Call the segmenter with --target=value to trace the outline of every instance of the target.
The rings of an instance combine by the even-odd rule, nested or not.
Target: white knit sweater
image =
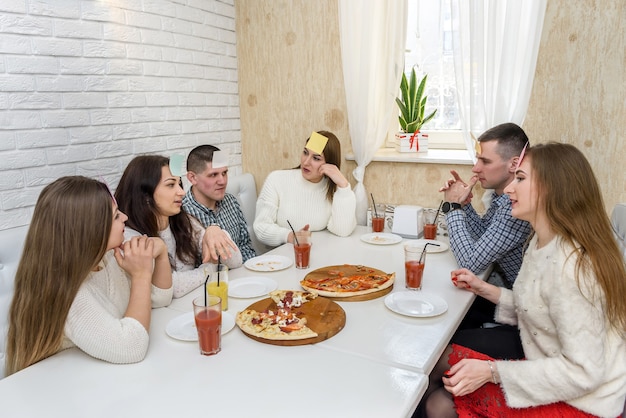
[[[531,241],[512,291],[503,289],[496,313],[496,319],[501,322],[519,326],[526,361],[498,361],[497,365],[508,406],[519,408],[564,401],[581,410],[601,417],[617,417],[623,409],[626,396],[626,341],[607,324],[603,312],[604,296],[591,272],[580,277],[581,292],[575,278],[575,257],[567,258],[573,249],[557,238],[542,248],[536,249],[536,235]]]
[[[96,358],[113,363],[131,363],[141,361],[145,356],[148,348],[149,338],[148,333],[141,323],[134,318],[124,317],[130,298],[130,281],[126,274],[119,266],[113,255],[113,250],[109,250],[99,265],[100,270],[92,272],[81,286],[70,308],[64,328],[64,338],[62,349],[76,346],[86,353]],[[172,288],[162,289],[152,286],[151,296],[153,308],[169,305],[172,297]]]
[[[327,182],[332,181],[324,177],[319,183],[313,183],[303,178],[300,169],[280,170],[270,173],[266,179],[257,201],[254,228],[255,234],[260,241],[271,246],[276,246],[286,243],[290,230],[288,220],[296,231],[309,224],[311,232],[326,229],[339,236],[347,236],[351,234],[356,226],[356,197],[350,186],[343,188],[337,188],[332,203],[326,198]]]

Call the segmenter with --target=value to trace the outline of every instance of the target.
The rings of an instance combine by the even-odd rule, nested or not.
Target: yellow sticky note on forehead
[[[471,136],[474,142],[475,153],[477,154],[481,154],[482,152],[481,146],[480,143],[473,134],[472,132],[471,135]]]
[[[310,138],[306,144],[306,148],[318,154],[322,154],[323,151],[328,141],[328,138],[316,132],[313,132],[310,137]]]

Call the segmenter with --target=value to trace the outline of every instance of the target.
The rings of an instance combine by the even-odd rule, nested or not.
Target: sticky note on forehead
[[[323,151],[328,141],[328,138],[316,132],[313,132],[310,137],[305,147],[317,154],[322,154]]]
[[[481,146],[479,141],[477,140],[473,134],[472,132],[471,135],[471,136],[474,142],[474,147],[476,155],[477,154],[481,154],[482,152]]]
[[[218,150],[220,151],[215,151],[213,152],[212,161],[212,168],[217,168],[228,167],[229,155],[228,151],[222,150]]]
[[[183,176],[186,172],[186,162],[184,156],[181,154],[172,154],[169,159],[169,167],[172,175],[177,176]]]

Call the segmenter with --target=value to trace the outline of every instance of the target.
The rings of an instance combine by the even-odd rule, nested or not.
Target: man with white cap
[[[212,253],[217,251],[230,252],[227,237],[222,231],[227,231],[241,253],[244,262],[256,255],[252,245],[251,239],[241,207],[235,196],[225,192],[228,181],[228,153],[212,145],[202,145],[193,149],[189,154],[187,160],[187,178],[192,185],[183,198],[183,209],[188,213],[196,217],[206,229],[206,233],[212,238],[203,242],[213,242],[217,247],[207,249]],[[223,257],[228,254],[219,254]]]

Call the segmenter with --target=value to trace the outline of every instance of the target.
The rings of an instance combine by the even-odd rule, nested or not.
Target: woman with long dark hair
[[[146,155],[136,157],[129,163],[123,174],[115,193],[120,208],[129,216],[125,234],[127,238],[142,235],[162,238],[167,246],[172,272],[172,276],[175,298],[185,295],[203,283],[209,271],[213,269],[218,260],[209,258],[208,263],[203,263],[202,248],[205,231],[199,221],[182,210],[182,200],[185,194],[180,177],[172,174],[169,165],[169,158],[157,155]],[[230,268],[240,267],[242,263],[241,251],[233,250],[230,257],[225,253],[220,255],[220,260]]]

